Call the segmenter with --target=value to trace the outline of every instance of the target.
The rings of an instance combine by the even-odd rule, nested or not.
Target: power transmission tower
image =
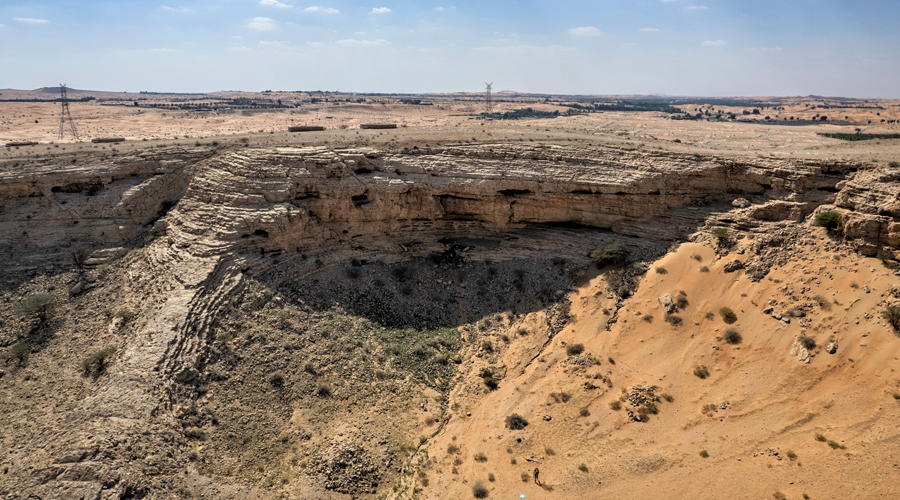
[[[73,119],[70,113],[67,95],[67,89],[65,84],[60,84],[61,98],[61,110],[60,117],[59,138],[61,141],[64,137],[64,131],[66,119],[68,118],[71,133],[75,140],[78,140],[78,136]]]
[[[486,83],[486,100],[485,104],[486,108],[486,112],[489,116],[492,112],[493,107],[492,96],[492,88],[493,82],[489,83]]]

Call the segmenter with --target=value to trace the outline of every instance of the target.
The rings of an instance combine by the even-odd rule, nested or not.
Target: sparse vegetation
[[[566,347],[566,351],[567,355],[571,356],[575,356],[579,355],[584,352],[584,348],[583,344],[577,343],[579,344],[571,344]]]
[[[480,481],[475,483],[472,488],[472,493],[475,498],[483,499],[488,497],[488,491],[486,487]]]
[[[83,271],[89,256],[88,252],[82,248],[78,248],[71,251],[69,255],[70,260],[75,267],[78,271]]]
[[[731,344],[738,344],[742,342],[742,337],[740,333],[736,329],[732,328],[727,328],[723,336],[723,339],[726,343]]]
[[[617,241],[612,241],[599,246],[590,252],[589,256],[597,267],[601,267],[609,265],[618,265],[624,263],[628,253],[626,249]]]
[[[49,315],[54,305],[54,297],[49,293],[44,292],[32,294],[23,299],[18,306],[19,313],[23,316],[27,316],[37,317],[40,321],[45,321]]]
[[[579,415],[582,417],[586,417],[590,416],[590,412],[588,408],[586,407],[585,407],[580,410]]]
[[[92,354],[82,361],[82,367],[85,372],[94,373],[102,372],[106,368],[108,359],[111,355],[115,353],[117,349],[111,346],[97,351]]]
[[[516,413],[514,413],[506,417],[506,428],[513,430],[521,430],[528,426],[529,422],[523,417]]]
[[[693,374],[699,378],[704,379],[705,379],[709,377],[709,373],[708,368],[704,365],[699,365],[694,369]]]
[[[816,441],[821,442],[825,442],[826,440],[826,439],[824,435],[820,433],[816,433],[814,436]]]
[[[672,314],[666,314],[664,318],[665,321],[670,324],[674,326],[678,326],[682,324],[683,323],[683,319],[679,316]]]
[[[704,273],[708,273],[709,271],[709,270],[708,266],[704,266],[700,267],[699,271]]]
[[[882,318],[891,326],[898,335],[900,335],[900,306],[894,305],[888,305],[881,313]]]
[[[667,274],[668,271],[663,267],[659,266],[655,267],[655,272],[658,274]]]
[[[814,224],[817,226],[824,227],[828,229],[837,229],[841,222],[841,216],[837,212],[829,211],[817,213],[814,219]]]
[[[729,229],[725,227],[715,227],[709,233],[721,243],[727,241],[731,238],[731,234]]]
[[[699,455],[703,458],[707,458],[710,456],[706,449],[699,451]]]
[[[580,465],[579,463],[578,470],[580,470],[582,472],[588,472],[588,467],[585,463],[581,463]]]
[[[719,313],[725,323],[731,324],[737,321],[737,317],[733,310],[728,307],[722,307],[719,309]]]
[[[622,407],[622,405],[620,401],[616,400],[609,403],[609,407],[614,411],[619,411]]]
[[[332,394],[332,390],[329,384],[323,382],[317,385],[316,394],[320,397],[330,397]]]
[[[786,453],[786,455],[790,461],[795,461],[797,457],[796,453],[791,450],[789,450]]]
[[[801,345],[808,350],[812,350],[816,347],[816,343],[814,339],[807,336],[801,335],[798,340]]]
[[[645,314],[644,316],[643,314],[642,320],[651,324],[654,318],[652,314]]]
[[[832,448],[833,449],[840,449],[842,450],[847,448],[834,440],[828,440],[827,442],[828,446]]]
[[[477,452],[473,457],[476,462],[480,462],[482,463],[487,461],[487,456],[482,452]]]

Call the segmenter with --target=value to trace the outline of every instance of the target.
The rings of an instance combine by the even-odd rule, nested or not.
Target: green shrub
[[[659,274],[667,274],[668,271],[663,267],[659,266],[658,265],[655,269],[656,273]]]
[[[716,227],[711,230],[710,234],[718,240],[721,241],[726,241],[730,239],[731,235],[729,229],[724,227]]]
[[[38,318],[42,321],[46,320],[54,305],[54,299],[52,295],[48,293],[35,293],[21,300],[18,306],[19,313],[23,316],[33,316]]]
[[[719,313],[725,323],[731,324],[737,321],[737,317],[735,313],[728,307],[723,307],[719,309]]]
[[[599,246],[590,252],[589,256],[597,267],[602,267],[608,265],[616,265],[624,263],[628,253],[626,249],[617,241],[612,241]]]
[[[894,161],[892,161],[888,163],[888,166],[892,168],[896,168],[900,167],[900,162]]]
[[[620,401],[617,400],[609,403],[609,407],[614,411],[618,411],[621,409],[622,405]]]
[[[739,332],[733,328],[727,328],[723,337],[724,341],[729,344],[738,344],[742,341],[742,337]]]
[[[82,361],[82,367],[85,372],[100,372],[104,370],[107,365],[108,358],[117,351],[116,347],[108,347],[97,351]]]
[[[709,457],[709,453],[705,450],[701,450],[699,453],[699,455],[703,458],[707,458]]]
[[[898,400],[900,400],[900,393],[893,393],[892,395],[893,399]]]
[[[475,484],[472,488],[472,492],[474,497],[479,499],[488,498],[488,491],[486,487],[480,481],[475,483]]]
[[[894,305],[888,305],[881,313],[882,318],[884,318],[892,327],[897,334],[900,335],[900,306]]]
[[[816,433],[815,436],[814,435],[816,441],[821,442],[825,442],[826,440],[825,436],[824,435],[820,433]]]
[[[131,320],[135,315],[135,313],[127,309],[123,309],[118,311],[115,315],[116,318],[121,318],[127,321]]]
[[[588,467],[585,463],[581,463],[580,465],[579,463],[578,469],[582,472],[588,472]]]
[[[521,430],[528,426],[529,422],[525,418],[518,414],[514,413],[506,417],[506,428],[513,430]]]
[[[832,449],[846,449],[846,447],[837,442],[833,440],[828,440],[827,443]]]
[[[817,213],[815,217],[814,222],[816,226],[824,227],[830,229],[836,229],[840,224],[841,220],[841,216],[837,212],[829,211]]]
[[[481,463],[488,461],[486,456],[483,452],[479,452],[474,455],[474,460],[478,462],[483,462]]]
[[[580,355],[584,350],[583,344],[572,344],[567,346],[566,349],[567,355],[572,356]]]
[[[789,450],[786,452],[786,456],[792,461],[796,460],[797,456],[796,453],[790,450]]]
[[[694,375],[702,379],[704,379],[708,378],[709,374],[707,367],[703,365],[698,365],[693,372]]]

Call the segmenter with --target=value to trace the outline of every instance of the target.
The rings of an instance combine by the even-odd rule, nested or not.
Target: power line
[[[67,96],[67,89],[65,84],[60,84],[61,100],[61,110],[60,117],[59,138],[61,141],[64,137],[64,132],[66,119],[68,119],[71,133],[75,140],[78,140],[78,135],[69,108],[69,102]]]

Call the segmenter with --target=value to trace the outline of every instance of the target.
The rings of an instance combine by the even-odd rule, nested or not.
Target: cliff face
[[[807,214],[831,196],[837,183],[855,168],[850,165],[786,165],[775,162],[741,163],[728,160],[602,149],[573,151],[562,147],[532,148],[484,145],[425,152],[387,153],[371,150],[281,149],[232,152],[215,157],[198,168],[190,187],[170,219],[170,235],[176,245],[190,246],[192,254],[213,254],[228,246],[260,246],[267,250],[295,250],[326,242],[347,242],[366,236],[416,234],[429,230],[438,234],[519,229],[528,224],[567,224],[609,229],[617,233],[675,240],[695,230],[711,212],[731,210],[730,202],[738,197],[751,197],[758,203],[780,198],[804,205]]]
[[[895,175],[862,170],[852,164],[788,163],[772,159],[735,160],[722,158],[599,148],[531,147],[511,145],[472,145],[433,150],[386,152],[367,149],[335,150],[319,148],[242,149],[216,152],[201,148],[160,150],[72,165],[61,158],[23,167],[6,165],[0,173],[0,228],[5,243],[42,247],[71,243],[110,246],[130,241],[177,205],[175,212],[166,219],[173,242],[193,255],[211,255],[256,245],[268,250],[295,250],[322,244],[349,243],[366,236],[516,230],[528,224],[569,224],[609,229],[620,234],[677,240],[696,230],[711,213],[726,212],[735,198],[745,197],[757,206],[774,200],[796,204],[803,216],[827,201],[852,212],[844,224],[849,239],[865,239],[870,245],[897,245],[898,183]],[[769,209],[762,218],[779,217]]]

